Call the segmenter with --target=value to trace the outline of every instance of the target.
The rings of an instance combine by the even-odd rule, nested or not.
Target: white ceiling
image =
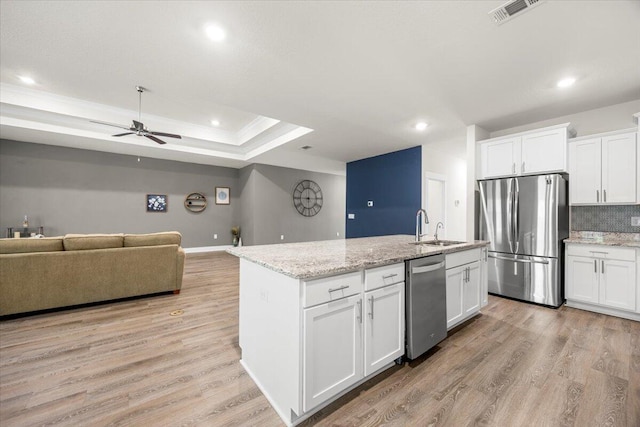
[[[0,61],[1,133],[5,138],[236,167],[256,161],[314,170],[339,171],[345,162],[418,145],[457,141],[447,148],[458,155],[464,148],[465,127],[473,123],[494,131],[640,98],[640,1],[548,1],[502,25],[493,24],[487,13],[504,1],[329,2],[325,1],[108,2],[6,1],[0,2]],[[137,84],[150,88],[143,96],[142,121],[152,130],[184,134],[185,138],[162,147],[137,136],[111,138],[111,128],[87,123],[87,118],[126,124],[137,115]],[[204,36],[204,27],[215,22],[228,31],[226,41],[216,44]],[[578,77],[575,87],[559,91],[554,83],[566,74]],[[31,75],[38,84],[25,89],[16,76]],[[428,121],[430,127],[422,134],[411,127],[419,120]],[[220,128],[211,127],[210,120],[220,119]],[[305,152],[299,149],[306,144],[314,148]]]

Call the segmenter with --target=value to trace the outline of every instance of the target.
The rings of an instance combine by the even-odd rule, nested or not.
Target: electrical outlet
[[[370,201],[367,201],[367,205],[368,207],[372,207],[374,206],[374,202],[372,200],[368,200]]]
[[[214,240],[218,238],[218,235],[216,234],[213,235]]]
[[[348,219],[351,220],[355,219],[355,214],[351,213],[348,214]]]
[[[634,226],[640,226],[640,217],[631,217],[631,225]]]
[[[280,240],[284,240],[284,235],[281,235],[280,238]]]
[[[337,232],[337,237],[341,236],[340,235],[340,232]]]

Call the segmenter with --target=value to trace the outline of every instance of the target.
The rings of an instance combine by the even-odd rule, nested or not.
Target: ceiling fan
[[[144,125],[141,121],[141,103],[142,93],[146,90],[141,86],[135,86],[139,94],[139,114],[138,121],[134,120],[132,121],[132,125],[128,127],[121,125],[98,121],[91,120],[91,122],[109,126],[111,126],[127,130],[128,132],[113,135],[111,136],[118,137],[135,134],[139,136],[143,136],[159,144],[166,144],[166,142],[156,137],[158,136],[182,139],[180,135],[161,132],[156,132],[150,131],[144,127]]]

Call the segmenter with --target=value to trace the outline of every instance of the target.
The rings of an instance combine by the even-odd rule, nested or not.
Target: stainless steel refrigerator
[[[490,242],[488,257],[488,291],[494,294],[555,307],[562,305],[564,301],[563,270],[563,240],[569,236],[569,214],[567,202],[567,182],[562,175],[555,174],[478,181],[480,200],[479,238]]]

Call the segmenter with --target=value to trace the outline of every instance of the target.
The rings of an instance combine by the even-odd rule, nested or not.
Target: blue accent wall
[[[399,234],[415,234],[415,216],[417,211],[421,206],[421,146],[347,163],[346,206],[347,210],[346,229],[346,237],[350,238]],[[373,207],[367,207],[367,201],[374,201]],[[355,219],[349,219],[348,214],[355,214]]]

